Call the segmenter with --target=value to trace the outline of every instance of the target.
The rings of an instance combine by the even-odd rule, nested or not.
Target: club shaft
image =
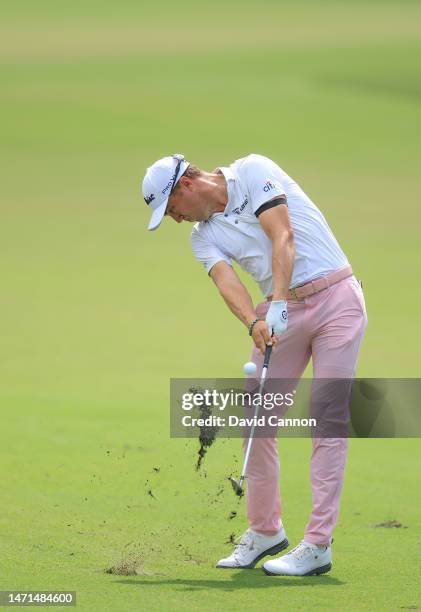
[[[254,415],[253,422],[248,440],[243,466],[239,482],[240,487],[242,487],[246,474],[247,466],[251,450],[252,444],[254,437],[255,425],[260,409],[260,405],[258,404],[255,409]],[[271,344],[266,347],[264,362],[262,370],[260,383],[259,388],[259,396],[262,395],[266,377],[269,364],[270,357],[272,349]]]

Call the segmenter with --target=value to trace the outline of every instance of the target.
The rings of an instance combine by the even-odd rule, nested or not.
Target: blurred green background
[[[147,166],[160,156],[179,152],[207,171],[254,151],[271,157],[299,182],[324,213],[359,277],[363,279],[370,322],[359,360],[359,376],[411,377],[420,375],[419,342],[420,197],[421,77],[421,6],[419,2],[358,1],[236,2],[136,2],[24,0],[0,5],[0,113],[1,367],[0,390],[2,417],[0,444],[4,506],[0,519],[2,542],[0,584],[2,589],[77,589],[81,610],[109,610],[161,609],[175,604],[190,609],[256,609],[279,603],[298,609],[312,607],[342,609],[353,600],[355,609],[389,609],[421,604],[414,582],[421,499],[415,476],[421,448],[417,440],[352,441],[341,517],[337,532],[336,573],[317,579],[269,581],[259,572],[217,573],[212,564],[227,552],[226,537],[245,528],[242,508],[235,525],[225,521],[233,502],[229,492],[208,501],[240,459],[239,441],[217,443],[207,459],[207,479],[193,472],[197,444],[168,438],[169,377],[239,376],[251,346],[241,324],[229,314],[208,277],[190,253],[190,226],[166,220],[157,233],[147,233],[148,209],[139,195],[139,182]],[[307,441],[289,440],[281,445],[286,524],[291,542],[299,541],[309,510]],[[127,553],[127,546],[142,551],[139,575],[129,579],[101,573]],[[373,524],[398,518],[408,530],[372,530]],[[158,489],[155,501],[147,492],[152,482]],[[259,299],[256,289],[247,281],[254,298]]]

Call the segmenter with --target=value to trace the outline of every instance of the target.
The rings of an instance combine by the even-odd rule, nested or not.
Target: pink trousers
[[[301,301],[288,301],[288,329],[280,338],[278,345],[273,349],[268,374],[268,378],[300,378],[311,357],[314,378],[350,378],[354,376],[359,348],[367,323],[367,317],[362,289],[355,277],[351,276]],[[304,540],[321,545],[330,544],[333,530],[337,520],[347,451],[347,438],[313,438],[311,463],[312,510],[304,534]],[[281,505],[279,484],[280,472],[276,438],[255,438],[248,463],[247,514],[250,528],[261,533],[274,532],[280,529]],[[258,305],[256,312],[259,317],[264,317],[269,307],[269,301]],[[255,347],[251,359],[261,367],[262,355]]]

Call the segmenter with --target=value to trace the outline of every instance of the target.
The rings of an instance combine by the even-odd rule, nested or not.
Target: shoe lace
[[[252,533],[250,531],[246,531],[241,538],[239,542],[236,546],[233,553],[235,557],[241,557],[243,553],[247,550],[253,550],[254,541]]]
[[[307,544],[303,542],[300,542],[299,544],[286,554],[294,556],[297,560],[301,560],[307,556],[312,553],[312,547]]]

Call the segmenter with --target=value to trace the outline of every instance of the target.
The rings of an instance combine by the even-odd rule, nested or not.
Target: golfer
[[[241,320],[254,342],[251,360],[260,364],[266,345],[272,342],[271,377],[300,379],[311,357],[314,378],[350,379],[354,376],[358,352],[367,323],[363,293],[348,260],[319,209],[292,178],[272,160],[259,154],[251,154],[208,173],[191,164],[181,154],[162,158],[149,167],[143,181],[143,197],[153,213],[147,229],[156,230],[166,215],[178,222],[196,222],[191,235],[192,251],[215,284],[231,312]],[[326,573],[332,566],[332,534],[337,520],[347,452],[347,437],[312,437],[311,465],[312,508],[302,541],[288,553],[264,563],[263,568],[267,574],[300,576]],[[276,438],[255,438],[248,466],[247,514],[249,526],[231,555],[216,563],[219,568],[252,568],[263,557],[276,555],[289,545],[281,518],[280,477]],[[255,308],[248,292],[232,267],[233,260],[254,277],[265,299]],[[338,413],[344,412],[344,406],[338,406]]]

